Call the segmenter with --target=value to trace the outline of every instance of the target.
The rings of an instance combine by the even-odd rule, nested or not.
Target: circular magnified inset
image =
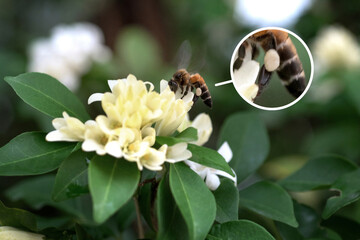
[[[275,27],[268,27],[253,31],[240,41],[234,51],[231,61],[230,69],[232,81],[236,90],[242,98],[255,107],[266,110],[278,110],[286,108],[296,103],[305,95],[311,84],[313,76],[313,59],[308,47],[301,38],[292,32],[286,29]]]

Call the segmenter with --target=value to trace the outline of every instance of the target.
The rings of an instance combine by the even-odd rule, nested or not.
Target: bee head
[[[171,79],[168,83],[169,87],[170,87],[171,91],[176,92],[178,88],[178,83],[173,79],[175,78]]]

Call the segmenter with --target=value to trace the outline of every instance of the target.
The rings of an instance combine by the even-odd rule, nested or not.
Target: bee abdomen
[[[298,74],[294,75],[287,79],[286,80],[282,79],[283,84],[284,84],[287,89],[293,96],[297,98],[298,97],[305,91],[306,85],[305,74],[303,70]],[[279,75],[279,72],[278,73]]]
[[[206,84],[204,82],[200,87],[202,93],[201,94],[201,98],[205,104],[211,108],[212,106],[212,101],[210,93]]]

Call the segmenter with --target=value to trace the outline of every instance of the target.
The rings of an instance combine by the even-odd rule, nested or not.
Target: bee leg
[[[271,78],[272,72],[267,71],[264,64],[263,64],[260,70],[259,75],[257,81],[258,86],[259,88],[258,92],[256,96],[257,97],[261,94],[264,89],[268,84],[269,83]]]
[[[188,84],[185,89],[185,91],[181,98],[181,99],[188,94],[190,87]]]
[[[252,50],[252,58],[251,56],[252,60],[256,59],[259,55],[259,50],[257,46],[255,45],[257,44],[251,44]]]

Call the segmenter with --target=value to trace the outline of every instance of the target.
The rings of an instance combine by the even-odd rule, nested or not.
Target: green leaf
[[[156,139],[157,144],[161,145],[166,144],[170,146],[172,146],[178,143],[185,142],[189,142],[196,141],[198,137],[197,135],[197,131],[195,128],[191,127],[190,127],[179,133],[173,137],[157,136]]]
[[[175,138],[180,140],[184,142],[189,142],[196,141],[198,138],[198,134],[196,129],[192,127],[188,127],[183,131],[179,133],[175,136]]]
[[[267,132],[265,126],[257,114],[251,113],[238,113],[227,118],[221,129],[218,145],[220,147],[226,140],[233,152],[233,157],[229,164],[235,171],[239,182],[240,182],[250,175],[259,168],[266,158],[269,152],[270,147]]]
[[[116,215],[116,220],[119,231],[122,232],[126,230],[136,219],[136,210],[135,206],[134,201],[128,201],[127,203],[122,206],[119,210]]]
[[[231,175],[231,176],[235,176],[230,167],[221,154],[220,154],[216,151],[212,149],[200,146],[198,146],[194,144],[188,144],[188,148],[192,153],[192,157],[189,159],[192,161],[198,163],[202,165],[216,169],[221,170]]]
[[[56,79],[48,75],[41,73],[26,73],[13,77],[5,77],[5,81],[12,87],[20,98],[25,102],[36,109],[54,118],[61,117],[63,112],[66,111],[70,116],[75,117],[83,121],[90,119],[90,118],[83,105],[75,95]]]
[[[216,225],[212,229],[208,236],[214,237],[218,237],[220,239],[241,239],[262,240],[276,240],[269,232],[267,232],[265,228],[251,221],[245,220],[239,220],[237,221],[232,221]]]
[[[25,175],[30,175],[46,173],[58,168],[61,163],[72,151],[76,145],[76,143],[62,142],[47,142],[45,139],[46,134],[38,132],[28,132],[17,136],[0,149],[0,175],[4,176]]]
[[[214,197],[201,178],[187,166],[183,163],[170,164],[170,188],[176,203],[178,206],[184,218],[188,228],[189,238],[192,239],[204,239],[215,219],[216,213],[216,203]]]
[[[148,183],[149,184],[146,184],[140,188],[138,200],[141,213],[141,214],[146,221],[148,225],[151,229],[154,229],[152,218],[153,204],[153,198],[154,200],[152,184]]]
[[[281,236],[285,240],[301,240],[311,238],[318,238],[327,236],[327,232],[324,228],[320,226],[321,218],[317,212],[313,209],[305,205],[300,204],[294,201],[294,210],[296,218],[299,224],[297,228],[290,227],[289,225],[279,222],[275,222],[277,228]]]
[[[76,235],[77,240],[92,240],[93,238],[87,234],[85,230],[81,227],[82,226],[76,223],[75,225],[75,229]]]
[[[262,181],[254,184],[244,189],[239,192],[239,199],[240,204],[249,209],[257,213],[267,217],[290,225],[290,226],[297,227],[298,225],[294,213],[293,204],[291,198],[288,194],[283,188],[276,184],[271,182],[266,181]]]
[[[91,205],[91,200],[89,195],[85,195],[75,198],[59,202],[54,202],[51,198],[51,192],[53,188],[55,180],[55,175],[40,175],[42,176],[29,177],[6,190],[5,194],[10,200],[14,201],[18,201],[22,200],[32,208],[38,210],[46,206],[51,206],[58,209],[63,211],[75,217],[76,221],[80,223],[89,224],[94,224],[91,217],[92,212]]]
[[[185,142],[181,139],[178,139],[174,137],[157,136],[156,139],[156,143],[161,146],[162,145],[167,144],[168,146],[172,146],[178,143]]]
[[[325,219],[329,218],[333,214],[341,208],[353,202],[357,201],[360,197],[360,168],[358,170],[345,174],[335,181],[331,188],[340,192],[340,196],[335,196],[328,199],[325,206],[322,216]]]
[[[322,222],[322,226],[326,227],[334,231],[341,236],[341,238],[345,240],[356,239],[360,239],[360,224],[356,222],[346,218],[339,216],[334,215],[330,218],[329,219]],[[335,239],[337,238],[332,238]]]
[[[96,222],[101,223],[108,219],[113,214],[131,198],[137,188],[140,177],[140,173],[136,165],[123,159],[119,159],[108,156],[97,156],[90,161],[89,172],[89,183],[90,191],[93,201],[94,218]]]
[[[177,205],[176,204],[171,192],[169,184],[169,180],[168,176],[164,176],[160,182],[157,192],[156,205],[157,216],[158,222],[158,226],[157,239],[159,240],[188,239],[187,228],[185,221],[181,214]]]
[[[88,193],[88,179],[87,170],[88,168],[86,162],[86,152],[78,151],[73,153],[61,164],[56,176],[54,187],[52,193],[52,198],[56,201],[61,201],[69,198],[73,198],[85,193]]]
[[[329,187],[337,178],[346,173],[354,170],[357,168],[355,164],[343,158],[335,156],[329,155],[315,158],[310,160],[299,170],[288,177],[284,179],[279,182],[282,186],[290,190],[295,191],[304,191],[322,188]]]
[[[7,208],[0,200],[0,226],[9,226],[13,227],[24,228],[24,227],[32,231],[37,231],[36,216],[31,213],[27,211],[21,209],[13,208]]]
[[[226,178],[222,179],[221,178],[221,183],[219,187],[213,192],[216,202],[216,221],[220,223],[222,223],[230,221],[238,220],[239,193],[237,189],[232,181]]]

